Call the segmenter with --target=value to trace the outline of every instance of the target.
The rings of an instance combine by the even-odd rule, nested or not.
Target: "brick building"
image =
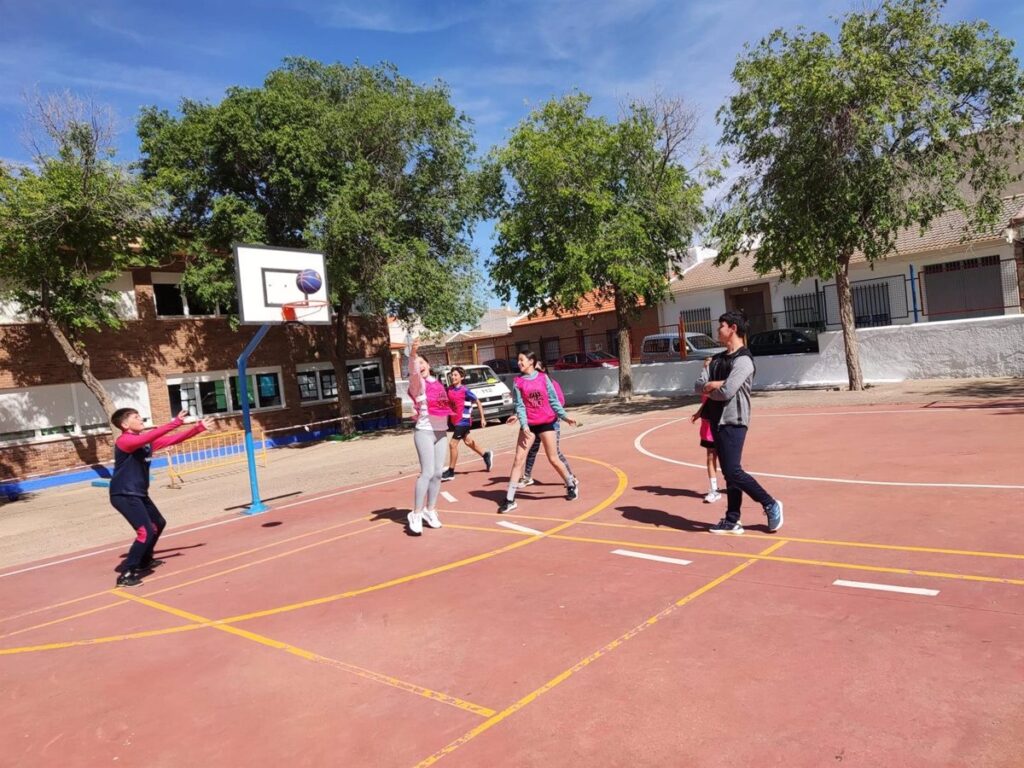
[[[488,333],[486,329],[475,329],[449,345],[450,356],[466,362],[474,358],[482,363],[488,360],[514,358],[520,349],[529,348],[551,364],[563,355],[578,352],[604,351],[619,356],[618,327],[613,302],[600,300],[592,292],[581,299],[577,306],[557,313],[545,308],[511,321],[506,332]],[[645,335],[658,331],[658,314],[656,308],[643,306],[639,317],[632,322],[631,343],[633,359],[639,358],[639,345]]]
[[[92,333],[85,337],[94,373],[104,384],[118,407],[132,405],[154,424],[167,421],[182,407],[195,416],[213,415],[223,429],[240,428],[236,360],[257,329],[251,325],[232,329],[226,316],[202,309],[180,286],[180,273],[141,269],[125,275],[112,286],[120,294],[124,327]],[[0,482],[111,461],[113,439],[106,415],[79,379],[50,334],[41,324],[20,320],[12,307],[0,307]],[[270,430],[339,417],[337,398],[338,375],[331,360],[335,342],[333,326],[274,326],[249,360],[250,402],[254,426]],[[394,401],[394,380],[387,327],[381,319],[353,315],[348,322],[347,377],[354,413],[387,418]]]

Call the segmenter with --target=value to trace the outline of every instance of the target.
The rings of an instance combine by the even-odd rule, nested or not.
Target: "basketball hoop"
[[[285,303],[281,306],[282,318],[285,323],[291,323],[302,322],[303,318],[316,313],[328,306],[328,301],[307,299],[305,300]]]

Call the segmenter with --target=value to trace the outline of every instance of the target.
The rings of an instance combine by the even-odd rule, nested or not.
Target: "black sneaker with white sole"
[[[483,455],[483,459],[485,466],[486,471],[490,472],[492,468],[493,464],[493,450],[486,450]]]
[[[441,479],[443,481],[449,481],[453,479],[455,475],[455,471],[452,469],[447,469],[442,472]]]
[[[566,493],[566,499],[570,501],[577,500],[579,497],[579,482],[577,481],[571,485],[567,486]]]
[[[516,509],[517,508],[517,504],[515,500],[504,499],[499,506],[496,513],[502,514],[507,513]]]
[[[120,574],[116,581],[116,587],[135,587],[143,584],[143,580],[139,577],[135,570]]]
[[[709,532],[716,534],[724,534],[741,535],[745,532],[741,524],[728,521],[726,518],[722,518],[718,523],[708,528]]]

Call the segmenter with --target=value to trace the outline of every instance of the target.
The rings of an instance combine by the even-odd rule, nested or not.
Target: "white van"
[[[485,416],[489,423],[498,423],[514,413],[512,393],[491,368],[485,365],[461,365],[465,372],[463,382],[479,399],[483,407]],[[396,389],[402,401],[402,411],[403,419],[411,419],[413,410],[412,402],[407,393],[408,381],[396,382]],[[446,386],[451,386],[450,371],[454,366],[435,366],[434,372]],[[479,426],[479,410],[474,406],[472,410],[474,426]]]
[[[648,335],[642,341],[640,363],[669,362],[677,362],[681,360],[680,351],[680,340],[678,332]],[[725,347],[721,346],[708,335],[696,332],[686,332],[686,339],[687,359],[703,359],[725,351]]]

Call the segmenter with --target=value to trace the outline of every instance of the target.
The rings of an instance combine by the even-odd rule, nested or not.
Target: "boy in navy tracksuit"
[[[150,570],[164,562],[153,558],[154,547],[167,522],[149,497],[150,464],[153,451],[179,443],[213,427],[213,419],[206,418],[185,431],[169,434],[181,426],[188,411],[181,411],[174,420],[158,428],[147,430],[138,411],[130,408],[117,409],[111,417],[111,424],[123,432],[115,442],[115,460],[113,476],[109,487],[111,504],[123,515],[137,534],[120,569],[121,573],[116,582],[117,587],[130,587],[142,584],[140,573]]]

